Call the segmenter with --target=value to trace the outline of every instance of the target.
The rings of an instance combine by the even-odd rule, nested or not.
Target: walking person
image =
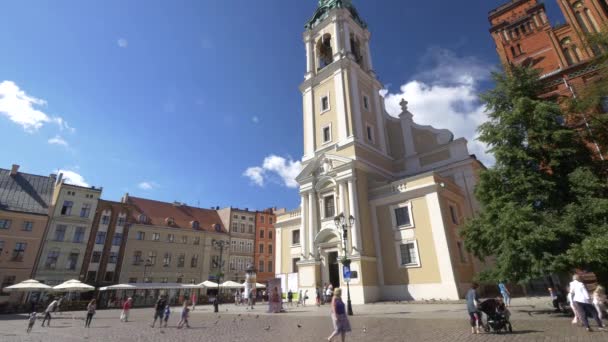
[[[190,328],[188,320],[189,314],[189,305],[188,300],[185,300],[183,306],[181,314],[181,318],[178,324],[177,328],[180,329],[184,326],[182,325],[186,325],[187,328]]]
[[[293,305],[293,293],[291,289],[288,292],[287,297],[288,301],[288,305],[291,306]]]
[[[241,301],[241,294],[239,290],[236,290],[235,293],[235,304],[236,306],[240,305]]]
[[[151,326],[153,329],[158,318],[159,321],[159,328],[162,327],[162,322],[164,314],[165,306],[167,305],[167,301],[162,294],[157,301],[155,305],[155,309],[154,320]]]
[[[254,302],[255,297],[254,294],[254,290],[250,290],[248,296],[248,309],[254,310],[254,306],[255,300]]]
[[[192,307],[192,311],[194,311],[196,306],[197,298],[196,294],[193,292],[191,296]]]
[[[86,328],[90,328],[90,324],[94,315],[95,315],[96,311],[96,300],[94,299],[92,299],[87,306],[87,314],[85,322],[85,326]]]
[[[48,305],[45,311],[45,315],[42,322],[41,326],[44,327],[45,322],[48,320],[47,327],[50,326],[51,318],[51,313],[55,311],[57,306],[58,306],[58,301],[59,300],[55,299]]]
[[[510,297],[510,293],[508,289],[503,281],[501,281],[498,285],[502,298],[503,296],[503,301],[506,306],[506,307],[510,307],[510,303],[511,299]]]
[[[329,336],[327,340],[331,342],[333,338],[339,335],[341,336],[341,341],[344,342],[345,340],[346,333],[351,331],[350,323],[346,314],[345,305],[341,298],[341,289],[337,288],[333,293],[333,297],[331,303],[331,313],[334,329],[333,333]]]
[[[28,324],[27,333],[29,334],[33,328],[34,325],[37,318],[37,313],[35,312],[33,312],[29,315],[28,320]]]
[[[128,322],[128,321],[130,310],[132,307],[132,298],[130,297],[124,302],[123,307],[123,309],[121,313],[120,320],[122,322]]]
[[[331,284],[330,283],[327,287],[325,295],[326,295],[326,302],[330,302],[333,301],[333,285]]]
[[[164,309],[164,327],[167,328],[169,318],[171,314],[171,309],[169,304],[167,304]],[[162,326],[162,321],[161,324]]]
[[[577,273],[573,276],[573,280],[570,284],[570,292],[572,295],[573,303],[577,308],[580,315],[579,317],[588,332],[592,331],[590,327],[589,322],[587,316],[590,315],[592,316],[598,325],[599,329],[603,331],[605,330],[603,323],[599,318],[598,313],[594,306],[591,303],[591,299],[587,290],[584,284],[580,281],[580,277]]]
[[[479,296],[477,292],[479,285],[474,282],[471,286],[466,295],[466,300],[467,310],[470,318],[471,330],[473,334],[477,334],[482,333],[480,329],[484,326],[481,321],[481,313],[478,308],[480,303]]]
[[[600,320],[603,320],[604,316],[604,312],[606,311],[606,306],[605,304],[607,299],[605,289],[600,285],[598,285],[595,290],[593,294],[593,304],[597,310],[598,314]]]
[[[316,290],[316,304],[319,308],[321,305],[321,291],[320,287],[317,287]]]

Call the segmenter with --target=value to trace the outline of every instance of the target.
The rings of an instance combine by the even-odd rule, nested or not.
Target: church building
[[[315,289],[330,283],[335,287],[345,288],[348,280],[353,304],[358,304],[383,300],[456,299],[463,297],[478,268],[478,264],[466,251],[459,233],[465,219],[473,216],[479,209],[473,194],[478,172],[484,166],[467,150],[467,141],[463,138],[455,138],[450,131],[416,124],[405,99],[401,103],[402,112],[396,118],[387,113],[380,91],[383,87],[374,73],[369,31],[366,24],[350,0],[320,0],[314,15],[305,25],[306,74],[300,87],[303,101],[304,138],[303,169],[297,178],[301,200],[300,208],[277,217],[275,274],[283,280],[283,290],[308,290],[310,298],[314,298]],[[344,272],[341,260],[346,257],[351,260],[350,272]],[[335,222],[337,218],[343,218],[339,225]]]

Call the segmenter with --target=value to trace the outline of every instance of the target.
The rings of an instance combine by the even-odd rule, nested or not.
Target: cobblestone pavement
[[[179,319],[179,308],[174,308],[168,328],[151,328],[152,309],[134,309],[131,313],[131,322],[119,323],[120,310],[99,310],[89,329],[84,329],[84,312],[54,314],[51,328],[41,327],[38,320],[31,334],[25,334],[27,322],[24,315],[10,315],[0,316],[0,342],[25,341],[64,342],[79,341],[160,341],[164,342],[181,341],[264,341],[292,342],[307,341],[325,341],[332,328],[328,315],[329,307],[287,307],[287,313],[271,315],[264,312],[264,306],[259,305],[252,311],[226,304],[221,306],[220,314],[213,314],[210,306],[198,307],[191,315],[190,322],[191,328],[178,330],[176,326]],[[347,341],[446,341],[450,342],[467,341],[608,341],[608,332],[597,331],[589,333],[580,327],[572,326],[568,317],[550,313],[549,308],[542,299],[535,304],[519,302],[514,303],[512,321],[515,330],[513,334],[493,335],[489,334],[471,335],[463,304],[378,304],[353,307],[356,315],[350,319],[354,331],[348,335]]]

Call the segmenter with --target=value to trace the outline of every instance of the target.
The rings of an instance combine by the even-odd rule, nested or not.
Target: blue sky
[[[14,163],[21,164],[23,173],[46,174],[65,169],[74,182],[104,187],[103,198],[118,201],[123,193],[166,201],[176,200],[203,207],[228,205],[261,209],[272,206],[295,208],[300,200],[292,180],[302,154],[302,105],[298,86],[303,79],[306,58],[302,41],[303,25],[315,9],[317,0],[281,1],[158,0],[50,1],[19,0],[4,3],[0,32],[2,47],[0,70],[0,131],[3,145],[0,155],[0,167],[9,168]],[[407,98],[418,122],[449,128],[473,141],[475,125],[485,118],[475,96],[489,86],[488,72],[499,63],[488,30],[487,12],[503,1],[490,0],[449,1],[353,0],[372,33],[372,53],[376,71],[387,90],[387,108],[394,111],[401,96]],[[471,151],[490,163],[491,157],[483,155],[483,146],[472,142]],[[250,168],[260,171],[253,180],[243,174]],[[549,0],[550,16],[555,17],[556,5]]]

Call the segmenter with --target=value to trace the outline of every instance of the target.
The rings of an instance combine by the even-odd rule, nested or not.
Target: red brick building
[[[546,81],[546,88],[543,95],[548,98],[560,96],[573,96],[565,81],[572,86],[574,91],[593,79],[595,69],[590,62],[603,51],[598,47],[585,45],[585,34],[600,32],[608,23],[608,2],[604,0],[557,0],[565,19],[565,23],[557,26],[552,26],[546,15],[545,5],[537,0],[512,0],[489,12],[489,20],[492,26],[490,31],[495,42],[497,51],[503,64],[522,65],[528,65],[542,70],[542,76]]]
[[[495,42],[498,55],[504,65],[520,65],[531,66],[540,70],[545,87],[542,91],[541,97],[558,101],[563,97],[573,97],[587,85],[597,79],[598,65],[593,63],[595,57],[604,52],[600,46],[591,46],[586,43],[586,35],[600,32],[608,27],[608,0],[556,0],[565,19],[565,24],[552,26],[547,17],[544,3],[537,0],[512,0],[489,12],[490,32]],[[587,118],[582,114],[575,118],[571,117],[568,125],[582,129],[586,129]],[[608,89],[604,103],[598,112],[608,112]],[[600,152],[600,148],[593,142],[589,143],[596,152]]]
[[[276,209],[268,209],[256,212],[256,231],[254,260],[257,271],[257,283],[264,283],[270,279],[275,278],[275,267],[274,263],[276,250],[274,225],[276,222]]]

